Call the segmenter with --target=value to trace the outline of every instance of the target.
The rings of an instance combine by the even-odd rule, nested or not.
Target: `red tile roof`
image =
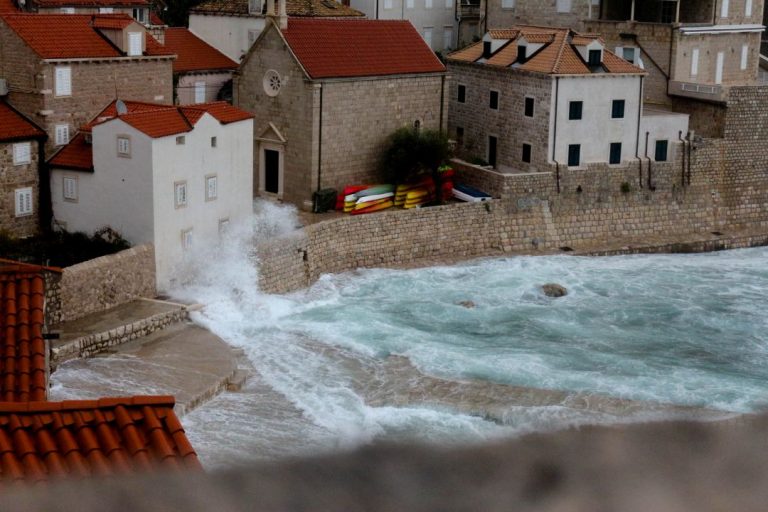
[[[444,72],[445,68],[408,20],[363,20],[351,19],[345,20],[310,18],[289,18],[287,29],[283,31],[284,38],[310,77],[315,79],[345,77],[381,76],[385,75]]]
[[[49,161],[50,165],[57,168],[87,171],[93,171],[93,160],[92,145],[85,142],[86,133],[78,133],[69,143],[61,148]]]
[[[21,140],[45,137],[45,132],[23,116],[4,101],[0,100],[0,141],[8,141]]]
[[[0,478],[18,481],[43,481],[63,477],[84,477],[187,469],[202,470],[199,460],[173,410],[174,398],[169,396],[158,396],[58,402],[0,403]]]
[[[94,19],[99,23],[111,24],[122,23],[114,20],[133,20],[128,15],[71,15],[49,14],[10,14],[2,17],[3,21],[38,55],[44,59],[91,58],[103,58],[125,56],[93,27]],[[172,55],[169,51],[164,49],[148,32],[146,38],[146,54],[151,56]]]
[[[31,272],[25,265],[2,263],[0,267],[0,400],[6,402],[21,402],[46,400],[47,386],[46,346],[42,336],[44,320],[44,277],[36,270]]]
[[[43,7],[60,7],[65,6],[88,7],[110,7],[133,6],[149,6],[149,0],[32,0],[34,4]]]
[[[118,30],[123,29],[135,22],[135,20],[123,14],[108,14],[110,15],[100,14],[93,17],[91,25],[93,28],[102,29],[109,29]]]
[[[223,124],[241,121],[253,118],[255,116],[250,113],[233,106],[225,101],[217,101],[208,103],[186,106],[181,108],[194,125],[200,117],[194,118],[191,111],[207,112]]]
[[[237,68],[238,64],[202,40],[185,28],[168,28],[165,32],[164,46],[178,56],[172,65],[175,73],[192,71],[215,70],[232,70]]]
[[[13,0],[0,0],[0,14],[10,13],[14,13],[19,12],[19,10]]]
[[[503,67],[515,66],[514,69],[550,74],[589,74],[593,72],[579,54],[575,47],[581,45],[587,45],[595,41],[603,42],[597,35],[581,35],[564,28],[555,28],[532,26],[516,26],[508,29],[490,30],[489,35],[495,40],[508,40],[508,42],[494,52],[490,58],[482,62],[483,42],[478,42],[466,48],[450,54],[447,58],[451,61],[464,62],[476,62],[480,64]],[[601,72],[624,74],[645,74],[645,71],[622,59],[604,48]],[[517,41],[521,36],[531,43],[540,43],[545,45],[522,64],[517,61]]]

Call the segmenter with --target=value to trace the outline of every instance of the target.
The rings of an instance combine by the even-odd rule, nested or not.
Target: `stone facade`
[[[301,232],[259,248],[261,288],[268,292],[286,292],[309,285],[323,273],[348,271],[361,267],[402,266],[422,261],[449,261],[496,254],[552,252],[567,246],[599,254],[598,248],[633,239],[636,247],[613,250],[609,253],[647,252],[655,236],[667,237],[654,250],[684,251],[713,250],[761,245],[768,241],[768,151],[761,141],[768,137],[768,87],[732,87],[724,127],[724,138],[676,143],[675,160],[664,163],[641,160],[620,168],[594,164],[585,169],[519,174],[504,174],[455,161],[457,180],[485,190],[498,199],[484,203],[467,203],[412,210],[393,210],[378,214],[343,218],[308,226]],[[694,240],[690,245],[668,241],[675,237]],[[758,234],[741,234],[750,229]]]
[[[42,60],[0,19],[0,44],[4,49],[2,56],[3,74],[8,82],[10,92],[8,98],[9,103],[46,131],[48,138],[46,146],[46,156],[50,156],[56,149],[55,128],[57,124],[68,124],[71,137],[83,125],[89,122],[116,97],[129,100],[168,104],[173,100],[172,56],[144,57],[122,57],[110,59],[77,59],[53,62]],[[54,85],[55,69],[58,65],[71,67],[72,96],[56,97]]]
[[[69,267],[64,268],[59,282],[55,285],[58,289],[52,300],[58,296],[59,304],[48,304],[51,311],[48,319],[53,324],[77,319],[91,313],[105,310],[136,299],[140,297],[152,297],[156,296],[155,283],[155,269],[154,248],[148,244],[125,250],[115,254],[101,257]]]
[[[594,0],[571,0],[570,9],[558,12],[558,0],[513,0],[510,7],[505,7],[506,2],[502,0],[484,0],[487,5],[486,29],[506,28],[515,25],[535,25],[559,27],[566,27],[579,31],[583,30],[583,20],[598,18],[600,11],[599,5],[592,5]]]
[[[0,196],[0,231],[18,237],[24,237],[36,234],[39,226],[39,194],[40,190],[39,159],[39,141],[35,140],[28,141],[0,142]],[[32,189],[32,212],[27,215],[17,216],[15,190],[28,187]],[[15,165],[13,159],[13,147],[15,143],[30,143],[30,164]]]
[[[339,189],[354,183],[378,181],[377,159],[385,138],[398,128],[419,122],[422,128],[437,130],[447,125],[447,85],[443,74],[424,74],[346,79],[311,80],[306,76],[275,28],[271,26],[263,34],[235,76],[234,104],[255,115],[254,185],[256,194],[264,194],[264,149],[273,149],[281,153],[281,173],[278,198],[307,208],[315,190],[328,187]],[[269,70],[277,71],[281,80],[280,92],[275,96],[268,96],[264,88],[264,75]]]

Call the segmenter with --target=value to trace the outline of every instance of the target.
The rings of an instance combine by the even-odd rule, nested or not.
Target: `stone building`
[[[220,233],[229,226],[249,218],[252,212],[252,164],[253,116],[224,102],[178,107],[134,102],[112,103],[99,114],[49,160],[51,197],[55,225],[68,230],[91,233],[107,225],[119,232],[132,244],[153,243],[158,290],[166,290],[177,275],[179,265],[191,251],[213,247],[218,242]]]
[[[410,21],[422,36],[427,44],[435,51],[444,52],[457,48],[457,38],[456,29],[457,25],[456,4],[457,0],[348,0],[350,6],[361,11],[370,19],[398,19]]]
[[[264,0],[206,0],[190,10],[189,23],[190,31],[232,59],[239,62],[267,25],[267,6]],[[290,17],[335,18],[364,17],[363,13],[332,0],[277,0],[278,8]]]
[[[151,15],[150,4],[149,0],[7,0],[15,3],[22,11],[44,14],[124,14],[130,16],[138,22],[147,25],[157,24],[159,20]]]
[[[246,56],[235,79],[235,104],[255,114],[255,193],[272,195],[308,208],[314,191],[329,187],[339,189],[348,184],[374,182],[378,179],[377,160],[382,144],[390,134],[400,127],[415,125],[434,130],[442,129],[447,119],[447,89],[445,68],[409,22],[382,20],[324,20],[281,17],[280,21],[272,20]]]
[[[9,90],[8,101],[49,134],[45,152],[48,156],[57,148],[67,143],[76,128],[90,121],[105,105],[119,96],[139,101],[170,103],[173,97],[172,63],[175,56],[159,44],[147,31],[146,27],[125,15],[78,15],[8,14],[0,18],[0,77],[6,80]]]
[[[186,28],[174,27],[165,30],[165,48],[178,56],[173,63],[175,89],[175,103],[184,105],[216,101],[223,86],[232,79],[233,73],[237,68],[238,64],[196,36]]]
[[[39,191],[41,150],[46,136],[44,132],[0,98],[0,231],[18,237],[25,237],[36,233],[38,229]]]
[[[598,37],[578,34],[566,29],[550,29],[542,27],[519,26],[488,32],[482,41],[448,56],[448,68],[453,80],[450,88],[449,133],[456,139],[460,153],[467,157],[480,158],[501,172],[547,172],[554,166],[571,169],[582,169],[595,164],[623,167],[642,159],[647,162],[672,160],[675,144],[688,131],[688,116],[644,108],[642,99],[644,71],[612,53]]]
[[[672,0],[660,2],[656,0],[603,0],[598,19],[585,22],[586,30],[598,34],[623,57],[637,64],[641,64],[648,73],[645,95],[647,101],[669,105],[676,105],[683,111],[689,103],[685,100],[699,100],[710,103],[726,104],[730,87],[757,85],[759,79],[760,43],[762,30],[764,0]]]

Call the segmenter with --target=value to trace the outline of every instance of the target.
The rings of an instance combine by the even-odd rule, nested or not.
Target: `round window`
[[[263,81],[263,86],[265,91],[267,95],[271,96],[275,96],[279,93],[282,83],[281,78],[278,72],[270,69],[265,74]]]

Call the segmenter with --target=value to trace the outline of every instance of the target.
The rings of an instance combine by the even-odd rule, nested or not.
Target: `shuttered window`
[[[128,56],[138,56],[142,55],[142,32],[129,32],[129,47]]]
[[[199,82],[195,82],[194,86],[195,96],[195,103],[204,103],[206,100],[206,83],[201,81]]]
[[[55,145],[59,146],[67,144],[69,141],[69,125],[64,124],[60,124],[55,126]]]
[[[33,214],[32,197],[32,187],[25,187],[27,188],[15,189],[15,216],[24,216]]]
[[[71,73],[71,68],[67,66],[55,67],[55,96],[71,96],[72,92]]]
[[[78,186],[77,178],[69,176],[65,176],[63,179],[63,198],[65,201],[76,202],[78,198]]]
[[[31,143],[27,142],[19,143],[13,145],[13,161],[14,165],[20,165],[27,164],[31,162]]]
[[[213,175],[211,176],[206,176],[205,180],[206,188],[206,201],[216,200],[218,192],[217,180],[217,176]]]

